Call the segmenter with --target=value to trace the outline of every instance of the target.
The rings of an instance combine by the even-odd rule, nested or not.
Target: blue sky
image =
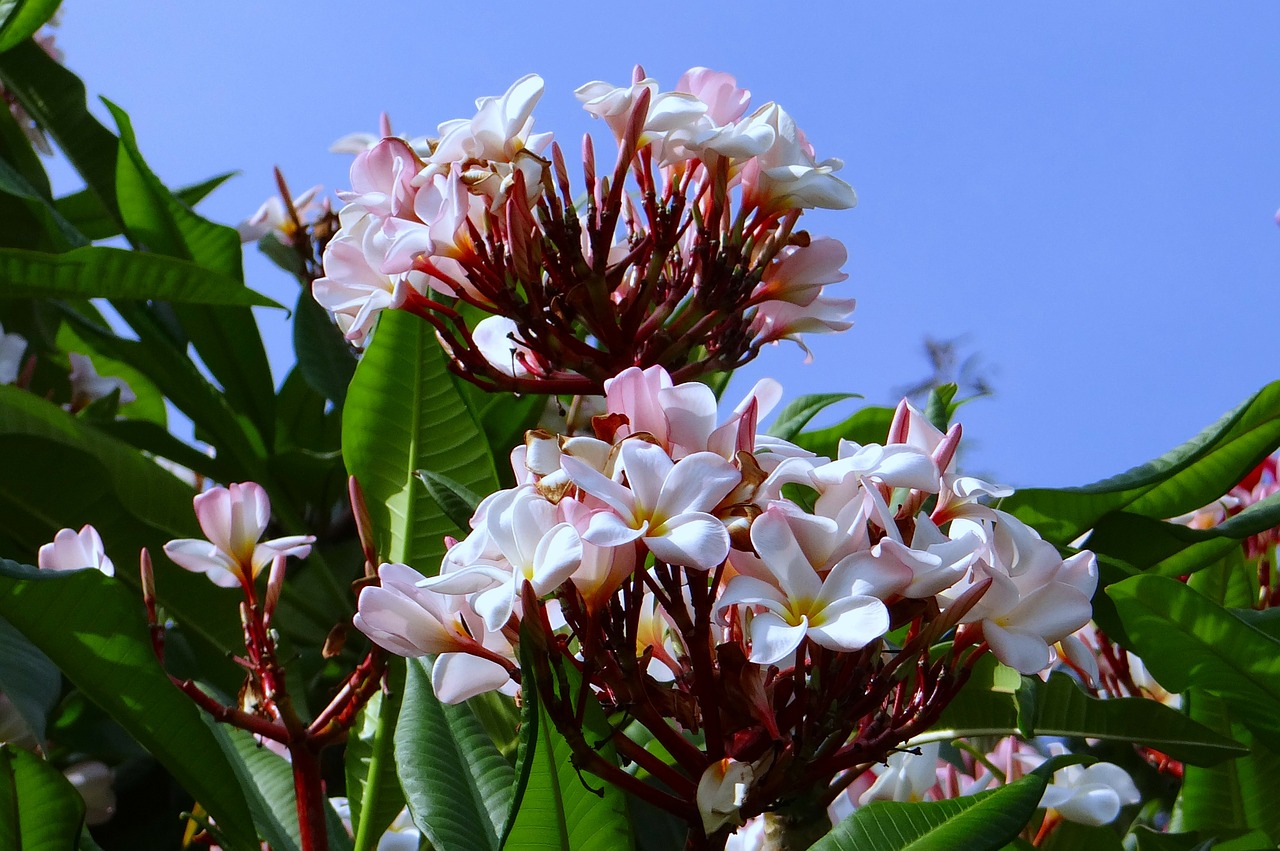
[[[183,185],[229,169],[243,172],[201,206],[206,215],[234,224],[272,192],[271,167],[279,164],[295,187],[343,188],[349,158],[327,153],[331,141],[353,130],[373,130],[383,109],[401,133],[428,133],[442,120],[471,115],[475,97],[497,93],[531,70],[547,79],[536,126],[571,141],[594,127],[571,93],[592,78],[624,83],[637,61],[668,87],[690,65],[734,72],[759,103],[775,99],[794,115],[822,156],[840,156],[861,203],[852,211],[806,216],[810,231],[837,236],[850,247],[849,281],[836,289],[859,300],[852,331],[814,341],[812,365],[791,345],[766,352],[742,377],[774,374],[793,394],[850,390],[881,404],[926,372],[922,339],[959,337],[990,366],[997,395],[964,408],[969,468],[1020,486],[1082,484],[1145,461],[1189,437],[1280,373],[1274,352],[1280,234],[1273,218],[1280,203],[1280,6],[1273,4],[1027,3],[913,4],[652,2],[624,7],[580,2],[468,4],[305,2],[190,4],[67,0],[58,42],[93,94],[105,94],[131,113],[144,153],[166,182]],[[252,255],[245,266],[251,285],[285,302],[297,292],[292,282]],[[263,317],[281,373],[288,360],[288,337],[278,319]]]

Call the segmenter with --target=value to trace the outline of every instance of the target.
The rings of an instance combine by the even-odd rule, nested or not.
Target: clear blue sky
[[[1186,438],[1279,374],[1275,351],[1280,190],[1280,6],[1272,3],[836,3],[477,3],[225,2],[213,4],[67,0],[59,39],[69,67],[131,113],[144,152],[164,180],[180,185],[232,168],[244,172],[201,207],[208,215],[234,224],[272,192],[271,167],[279,163],[295,187],[344,187],[349,158],[326,153],[331,141],[352,130],[373,130],[385,108],[401,133],[428,133],[442,120],[471,115],[475,96],[501,93],[512,80],[534,70],[548,81],[536,125],[571,141],[593,127],[571,93],[592,78],[625,83],[635,61],[668,86],[691,64],[731,71],[762,102],[775,99],[792,113],[823,156],[840,156],[861,203],[854,211],[808,216],[808,229],[840,237],[851,249],[843,292],[860,300],[851,332],[812,341],[817,360],[807,367],[793,346],[767,352],[748,373],[776,375],[795,393],[857,391],[878,403],[926,372],[922,338],[962,336],[993,370],[997,396],[965,408],[969,468],[1018,485],[1081,484],[1147,460]],[[286,302],[296,288],[257,257],[248,258],[250,285]],[[288,363],[288,338],[277,321],[270,328],[279,371]]]

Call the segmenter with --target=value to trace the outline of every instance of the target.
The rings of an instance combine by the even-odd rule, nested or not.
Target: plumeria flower
[[[1092,826],[1107,825],[1117,818],[1123,806],[1139,803],[1141,796],[1129,774],[1117,765],[1100,761],[1089,766],[1069,765],[1055,772],[1038,806],[1057,813],[1065,820]],[[1057,744],[1050,749],[1054,754],[1065,753],[1065,748]]]
[[[525,364],[532,355],[519,335],[519,329],[515,322],[506,317],[494,315],[486,318],[477,323],[472,332],[473,341],[487,361],[504,374],[514,377],[523,377],[531,374]]]
[[[182,568],[207,575],[219,587],[233,587],[252,583],[261,570],[279,556],[307,557],[315,540],[314,536],[291,536],[259,542],[270,520],[270,502],[265,490],[256,483],[249,482],[214,488],[194,497],[195,514],[208,540],[182,539],[171,541],[164,546],[165,554]]]
[[[119,404],[123,405],[136,401],[136,396],[125,380],[117,377],[105,377],[98,374],[89,357],[75,353],[69,353],[71,368],[69,379],[71,386],[71,400],[68,408],[74,412],[82,409],[98,399],[103,398],[114,392],[119,392]]]
[[[482,561],[422,582],[423,587],[444,594],[472,594],[472,607],[483,618],[488,629],[496,632],[502,628],[515,610],[517,599],[527,581],[539,596],[555,591],[579,566],[582,559],[582,544],[576,529],[569,522],[558,521],[555,507],[532,486],[525,485],[499,494],[488,507],[485,519],[485,531],[502,556],[500,561]]]
[[[61,529],[55,536],[54,541],[39,547],[37,563],[39,568],[53,570],[69,570],[96,569],[108,576],[114,576],[114,567],[112,562],[105,554],[103,543],[97,530],[92,525],[84,525],[78,533],[68,528]]]
[[[404,808],[396,817],[388,827],[376,846],[376,851],[417,851],[420,845],[421,834],[414,824],[408,809]],[[348,833],[352,833],[351,810],[349,800],[344,797],[330,797],[329,802]]]
[[[0,326],[0,384],[8,385],[13,384],[18,380],[23,364],[24,356],[27,346],[27,340],[22,335],[15,333],[6,333]]]
[[[595,512],[582,539],[599,546],[621,546],[641,538],[655,557],[668,563],[707,570],[723,562],[729,551],[729,535],[723,523],[708,513],[741,481],[741,474],[726,459],[709,452],[698,452],[674,463],[663,448],[638,439],[624,440],[619,449],[629,488],[607,477],[582,460],[568,456],[561,459],[562,468],[576,486],[613,509]]]
[[[856,195],[849,185],[834,175],[843,165],[842,161],[832,158],[819,163],[814,156],[813,149],[795,123],[793,118],[780,107],[774,104],[768,115],[762,119],[772,125],[775,135],[774,144],[766,151],[747,162],[743,169],[744,207],[758,206],[769,211],[796,208],[848,209],[856,205]]]
[[[765,665],[777,663],[793,653],[805,638],[834,651],[857,651],[889,630],[890,616],[882,598],[898,591],[910,581],[910,571],[900,565],[881,565],[867,553],[856,553],[837,562],[824,579],[819,576],[798,544],[783,512],[771,508],[755,520],[751,528],[751,542],[776,584],[747,576],[735,576],[727,585],[716,607],[721,611],[736,605],[762,606],[766,611],[750,619],[751,662]]]
[[[595,117],[603,119],[619,141],[623,138],[633,110],[641,93],[647,90],[650,94],[650,99],[637,144],[661,143],[666,136],[675,131],[691,131],[708,109],[708,105],[693,94],[681,92],[658,93],[658,81],[644,76],[629,86],[618,87],[603,81],[593,81],[580,86],[574,93],[586,111]],[[637,76],[643,76],[642,70],[637,69]]]
[[[102,825],[109,821],[116,812],[117,802],[113,787],[114,774],[106,764],[96,760],[76,763],[65,769],[63,773],[83,799],[86,805],[85,822],[91,826]]]
[[[273,196],[266,200],[254,214],[235,226],[242,243],[255,242],[274,232],[282,242],[292,242],[294,223],[290,218],[281,197]],[[300,220],[304,221],[313,210],[318,211],[323,208],[323,203],[318,199],[323,187],[317,184],[291,200],[292,205]]]
[[[877,773],[875,781],[858,799],[860,806],[875,801],[890,801],[916,803],[929,800],[929,793],[938,783],[937,772],[940,743],[934,742],[919,746],[919,754],[909,751],[898,751],[889,756],[885,768]]]
[[[354,625],[375,643],[395,654],[407,657],[436,656],[432,669],[433,691],[442,702],[453,704],[485,692],[503,688],[509,684],[508,670],[498,659],[512,657],[511,647],[501,636],[487,632],[481,620],[462,605],[462,598],[446,596],[420,587],[426,577],[404,564],[381,564],[378,573],[381,584],[361,589]]]
[[[696,800],[702,819],[704,830],[709,836],[727,825],[737,825],[742,823],[740,809],[754,779],[754,772],[751,765],[729,758],[725,758],[709,765],[700,779],[697,789]]]
[[[393,137],[402,139],[421,157],[429,156],[432,148],[430,140],[425,136],[406,138],[394,132],[388,115],[384,112],[380,117],[379,133],[359,132],[349,133],[332,143],[328,151],[332,153],[357,155],[374,147],[384,138]]]
[[[373,239],[371,231],[376,225],[369,217],[340,232],[326,247],[323,258],[325,275],[313,283],[313,294],[317,302],[332,314],[348,340],[361,346],[381,310],[400,308],[413,290],[420,290],[415,284],[422,275],[407,274],[387,275],[371,264],[366,249],[366,243]]]

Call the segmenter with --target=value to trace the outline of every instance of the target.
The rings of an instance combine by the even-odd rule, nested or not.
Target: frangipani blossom
[[[114,567],[112,561],[105,554],[103,543],[99,534],[93,526],[85,524],[78,533],[68,527],[58,531],[53,541],[40,547],[37,562],[39,568],[53,570],[69,570],[96,569],[108,576],[114,576]]]
[[[661,447],[635,438],[622,441],[620,453],[629,488],[607,477],[583,461],[566,455],[561,466],[576,486],[610,507],[594,513],[582,539],[599,546],[622,546],[641,538],[655,557],[667,563],[707,570],[721,563],[729,552],[729,535],[723,523],[708,513],[740,482],[741,474],[724,458],[709,452],[698,452],[674,463]]]
[[[95,401],[118,391],[120,406],[136,401],[137,397],[125,380],[117,377],[99,375],[89,357],[75,353],[68,353],[71,366],[69,378],[71,386],[70,410],[78,411]]]
[[[762,606],[766,611],[750,619],[751,661],[758,664],[775,664],[794,652],[805,638],[834,651],[857,651],[888,631],[890,620],[883,598],[897,592],[911,580],[910,571],[899,565],[882,566],[868,553],[856,553],[837,562],[824,579],[818,575],[799,546],[783,512],[770,507],[751,526],[751,542],[774,583],[742,575],[733,578],[726,587],[716,607],[721,611],[735,605]]]
[[[368,243],[376,238],[375,223],[370,216],[345,229],[327,245],[323,258],[325,276],[313,282],[312,293],[317,302],[332,314],[348,340],[361,346],[381,310],[399,308],[417,287],[410,281],[415,280],[414,273],[388,275],[371,265],[367,251]],[[417,278],[426,279],[418,273]]]
[[[479,619],[472,614],[469,622],[460,598],[453,598],[419,587],[426,579],[422,574],[403,564],[382,564],[378,572],[380,585],[361,589],[353,624],[377,645],[401,656],[416,657],[437,654],[432,670],[433,691],[445,703],[456,703],[481,693],[502,688],[509,682],[508,669],[491,657],[512,655],[509,645],[501,637],[488,635]]]
[[[164,546],[165,554],[182,568],[207,575],[217,586],[230,587],[252,583],[261,570],[279,556],[307,557],[315,540],[314,535],[292,536],[259,542],[270,520],[270,502],[265,490],[256,483],[248,482],[215,488],[194,497],[195,514],[208,540],[182,539],[171,541]]]
[[[751,765],[729,758],[725,758],[709,765],[699,780],[696,796],[696,800],[705,832],[710,835],[727,825],[741,824],[742,820],[739,812],[754,779],[754,772]]]
[[[860,806],[875,801],[890,801],[915,803],[928,800],[929,792],[938,784],[937,773],[940,744],[934,741],[920,746],[918,754],[907,750],[896,752],[889,756],[885,767],[877,772],[875,782],[857,799]]]
[[[1087,825],[1099,826],[1111,823],[1117,818],[1123,806],[1138,803],[1142,798],[1132,779],[1125,770],[1111,763],[1099,762],[1088,766],[1070,765],[1055,772],[1038,806],[1058,813],[1065,820]],[[1051,749],[1057,754],[1066,750],[1059,746]]]
[[[293,223],[289,216],[282,198],[273,195],[264,202],[255,213],[235,226],[242,243],[256,242],[274,231],[285,243],[292,239]],[[292,205],[300,220],[304,221],[313,210],[320,210],[324,205],[317,199],[323,187],[317,184],[291,200]]]
[[[521,355],[527,358],[533,356],[519,336],[519,329],[515,322],[504,316],[491,316],[477,323],[472,333],[473,340],[487,361],[497,369],[508,375],[515,377],[522,377],[530,374]]]

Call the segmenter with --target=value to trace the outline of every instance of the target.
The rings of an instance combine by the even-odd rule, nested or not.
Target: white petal
[[[750,659],[753,663],[765,665],[773,664],[793,653],[800,644],[809,628],[807,619],[802,616],[798,625],[792,626],[776,614],[769,612],[757,616],[751,621],[750,636],[752,645]]]
[[[724,524],[711,515],[700,513],[686,513],[674,518],[651,532],[660,534],[645,537],[645,542],[655,557],[670,564],[708,570],[717,566],[727,557],[730,546],[729,534]]]
[[[431,676],[433,690],[440,702],[453,705],[480,694],[501,688],[510,678],[505,668],[494,661],[463,653],[446,653],[440,655],[434,663]]]
[[[821,624],[809,628],[809,637],[816,643],[831,650],[856,651],[887,633],[890,622],[888,610],[882,601],[873,597],[859,596],[835,602],[822,610],[820,614],[815,616],[815,623]]]
[[[1038,636],[1004,629],[991,620],[983,620],[983,634],[993,653],[1000,662],[1013,668],[1024,674],[1032,675],[1041,671],[1049,665],[1051,657],[1048,644]]]
[[[551,529],[541,538],[534,556],[533,564],[534,570],[533,583],[535,590],[539,595],[547,593],[556,588],[578,568],[582,561],[583,552],[582,543],[576,530],[569,523],[561,523]]]

